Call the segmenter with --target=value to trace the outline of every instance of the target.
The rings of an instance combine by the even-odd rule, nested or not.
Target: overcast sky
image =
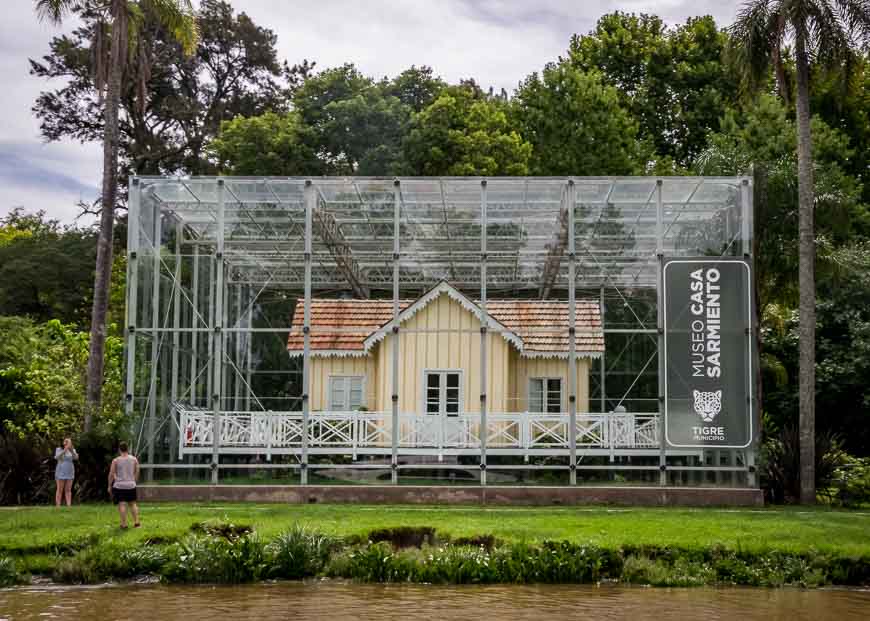
[[[481,85],[512,90],[523,77],[565,52],[571,33],[587,33],[601,14],[616,10],[657,14],[670,23],[682,22],[691,15],[712,14],[720,25],[731,23],[741,0],[631,0],[615,1],[591,0],[321,0],[314,2],[285,0],[230,0],[234,7],[249,14],[255,22],[277,33],[279,55],[293,64],[305,58],[315,61],[320,69],[352,61],[365,73],[375,77],[392,76],[411,65],[428,65],[449,82],[473,76]],[[3,0],[4,15],[0,23],[0,83],[3,87],[0,121],[0,216],[19,206],[31,211],[41,209],[68,223],[78,214],[77,202],[97,197],[102,166],[99,145],[68,142],[46,144],[39,134],[39,126],[30,109],[40,90],[59,86],[28,75],[28,58],[38,58],[47,52],[50,38],[64,30],[37,21],[33,11],[34,0]]]

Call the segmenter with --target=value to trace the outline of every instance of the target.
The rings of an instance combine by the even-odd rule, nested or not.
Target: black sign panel
[[[748,330],[751,326],[751,283],[749,265],[741,260],[705,259],[671,259],[664,262],[663,271],[665,383],[665,435],[668,446],[688,448],[745,448],[752,441],[752,368],[751,341]]]

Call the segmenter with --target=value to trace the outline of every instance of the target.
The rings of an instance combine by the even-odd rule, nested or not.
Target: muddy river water
[[[822,590],[713,588],[673,589],[609,586],[475,586],[365,585],[331,581],[308,583],[282,583],[232,587],[228,586],[171,587],[159,585],[137,585],[86,587],[36,586],[0,590],[0,620],[72,619],[78,621],[91,620],[182,621],[248,619],[263,621],[270,619],[425,619],[432,621],[447,619],[532,619],[536,621],[571,619],[726,619],[776,621],[870,619],[870,590]]]

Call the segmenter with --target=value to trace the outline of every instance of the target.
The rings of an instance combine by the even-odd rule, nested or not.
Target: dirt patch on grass
[[[436,545],[438,540],[435,528],[428,526],[401,526],[403,527],[386,528],[378,529],[371,531],[368,535],[367,540],[373,543],[386,542],[390,543],[393,547],[398,549],[405,548],[420,548],[426,545]]]
[[[214,537],[222,537],[229,540],[234,540],[252,533],[254,529],[249,525],[224,522],[210,522],[204,522],[194,523],[190,528],[191,532],[202,535],[206,535]]]

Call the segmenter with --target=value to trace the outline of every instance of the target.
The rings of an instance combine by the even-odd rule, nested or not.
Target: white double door
[[[424,375],[424,419],[423,423],[430,441],[442,446],[461,445],[466,441],[465,421],[460,416],[462,409],[462,372],[458,370],[425,370]]]

